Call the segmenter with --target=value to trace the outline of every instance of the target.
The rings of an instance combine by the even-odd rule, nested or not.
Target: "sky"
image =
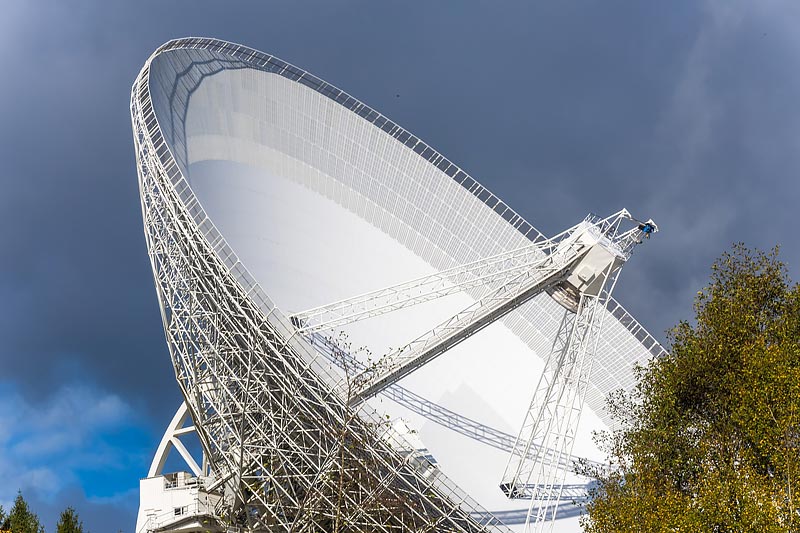
[[[7,510],[20,489],[51,532],[63,507],[75,506],[90,531],[133,531],[138,500],[138,480],[145,475],[155,447],[180,400],[164,339],[143,236],[129,113],[130,86],[147,57],[163,42],[180,36],[211,36],[237,42],[281,57],[344,89],[425,140],[492,190],[545,234],[557,234],[590,213],[609,214],[625,207],[640,219],[654,218],[662,231],[638,249],[617,284],[616,297],[662,342],[669,327],[692,317],[693,297],[708,279],[710,263],[736,241],[761,250],[779,245],[792,277],[800,280],[800,245],[793,231],[800,192],[800,117],[796,103],[800,88],[800,4],[789,1],[682,1],[647,3],[584,0],[567,3],[519,1],[318,1],[272,2],[3,0],[0,29],[0,340],[0,502]]]

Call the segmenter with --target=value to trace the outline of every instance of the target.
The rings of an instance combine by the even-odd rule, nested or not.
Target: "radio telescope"
[[[167,42],[149,58],[132,87],[131,109],[146,241],[169,351],[184,401],[166,431],[141,488],[137,531],[501,531],[574,527],[576,508],[569,503],[585,497],[587,481],[572,473],[572,456],[599,459],[589,431],[612,424],[603,402],[609,391],[633,387],[633,366],[663,353],[663,347],[610,296],[618,275],[636,246],[658,229],[654,222],[636,220],[624,209],[608,217],[589,216],[554,237],[545,237],[496,196],[430,146],[368,106],[309,73],[265,53],[216,39],[190,38]],[[166,473],[167,458],[174,449],[188,471]],[[203,452],[196,457],[182,439],[194,434]]]

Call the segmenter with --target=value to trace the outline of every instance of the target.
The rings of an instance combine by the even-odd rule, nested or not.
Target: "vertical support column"
[[[549,518],[552,529],[567,471],[560,465],[569,464],[594,360],[606,304],[610,296],[621,268],[612,264],[602,274],[604,279],[597,294],[582,293],[576,313],[565,312],[554,342],[552,351],[547,360],[500,486],[509,498],[531,498],[525,531],[544,531]]]
[[[509,498],[526,498],[531,496],[527,484],[538,457],[542,454],[548,453],[544,447],[545,437],[553,420],[559,416],[558,412],[560,400],[558,379],[565,364],[576,315],[565,310],[554,340],[553,346],[544,367],[519,434],[515,442],[509,462],[504,473],[500,487]]]
[[[536,482],[531,491],[531,501],[526,523],[526,531],[544,532],[549,518],[551,531],[558,508],[567,471],[559,464],[569,464],[592,368],[596,346],[599,339],[605,302],[603,296],[582,295],[578,311],[575,317],[571,338],[567,350],[567,364],[558,382],[558,407],[554,410],[556,416],[546,421],[547,428],[542,442],[544,449],[552,448],[555,452],[547,455],[539,454],[528,473],[528,481],[533,475]]]

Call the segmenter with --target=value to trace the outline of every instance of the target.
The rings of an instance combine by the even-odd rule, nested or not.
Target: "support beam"
[[[186,420],[189,416],[189,412],[185,402],[182,402],[169,424],[158,446],[148,472],[147,478],[159,476],[163,473],[163,469],[170,452],[175,445],[175,441],[180,442],[178,437],[185,433],[184,429],[189,429],[183,427]],[[187,453],[192,462],[190,464],[182,452],[178,450],[181,455],[186,461],[188,466],[194,471],[193,466],[196,466],[196,461]],[[194,475],[200,475],[197,471]]]
[[[515,436],[484,424],[446,408],[411,391],[395,383],[381,391],[381,395],[392,400],[413,412],[441,426],[481,443],[509,453],[513,452],[516,441]],[[318,351],[344,371],[363,371],[365,366],[351,354],[337,346],[334,342],[319,333],[315,333],[307,337]],[[603,465],[587,459],[582,459],[588,463],[598,467]],[[568,469],[572,468],[572,463],[561,463],[562,468]],[[535,454],[538,450],[531,450],[530,454]],[[553,451],[547,451],[546,454],[553,454]]]
[[[318,331],[333,329],[352,323],[478,287],[497,287],[507,283],[525,271],[537,268],[542,263],[555,251],[560,242],[579,229],[579,224],[550,239],[540,241],[515,249],[432,274],[294,314],[290,319],[301,333],[308,335]]]
[[[350,405],[356,405],[373,396],[391,384],[396,382],[482,329],[528,301],[535,296],[563,281],[569,274],[572,266],[591,249],[591,245],[579,239],[564,241],[560,247],[535,269],[524,272],[489,295],[476,302],[427,333],[399,349],[386,355],[373,367],[366,370],[355,378],[356,388],[350,400]]]
[[[624,209],[604,219],[589,214],[582,222],[548,239],[542,239],[524,246],[465,264],[377,290],[297,313],[291,316],[291,321],[299,332],[308,335],[319,331],[328,330],[478,287],[493,289],[509,283],[524,272],[536,269],[545,264],[564,246],[564,242],[574,239],[585,233],[592,233],[596,239],[609,239],[615,236],[621,222],[631,219],[630,214]],[[633,244],[638,232],[630,231],[614,238],[615,245],[620,247],[620,254]]]
[[[422,336],[383,357],[378,363],[355,377],[355,391],[348,391],[348,404],[357,405],[419,368],[482,329],[546,290],[560,303],[569,309],[576,309],[580,294],[598,294],[604,283],[609,268],[616,269],[625,262],[641,239],[643,225],[622,232],[621,222],[634,220],[625,209],[608,218],[600,219],[591,215],[581,223],[563,233],[546,257],[514,277],[506,283]],[[646,223],[651,232],[656,230],[655,224]]]
[[[576,315],[565,314],[516,443],[500,487],[511,498],[531,499],[526,530],[544,531],[546,523],[557,511],[566,474],[562,464],[570,461],[597,345],[604,315],[603,311],[622,267],[611,262],[603,275],[602,284],[597,294],[582,293]],[[552,455],[544,455],[540,450],[555,450]]]

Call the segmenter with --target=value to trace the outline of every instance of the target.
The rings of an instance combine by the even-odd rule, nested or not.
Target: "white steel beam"
[[[572,322],[566,344],[561,350],[555,350],[558,360],[552,368],[545,368],[527,418],[534,420],[527,438],[521,432],[518,442],[526,440],[524,445],[527,450],[534,441],[557,452],[552,455],[536,454],[534,459],[513,455],[509,466],[516,466],[515,475],[512,485],[519,479],[525,479],[525,489],[534,488],[528,496],[531,500],[525,530],[541,532],[550,524],[551,531],[562,494],[566,473],[559,463],[570,461],[592,367],[593,359],[602,326],[603,310],[608,292],[597,296],[583,295],[577,313]],[[612,288],[618,271],[609,274]],[[529,484],[532,478],[536,484],[532,488]]]
[[[540,240],[519,248],[387,287],[297,313],[291,316],[292,322],[301,333],[307,334],[335,328],[477,287],[495,288],[510,282],[525,271],[535,269],[548,261],[548,257],[557,251],[562,242],[593,226],[604,232],[617,228],[620,222],[631,217],[625,209],[605,219],[589,216],[582,222],[548,239]]]
[[[625,209],[603,220],[592,216],[553,239],[549,253],[544,259],[532,262],[530,266],[487,295],[423,335],[404,346],[391,352],[355,378],[355,391],[348,391],[348,404],[357,405],[409,374],[547,289],[559,294],[557,299],[569,307],[569,300],[585,291],[598,291],[602,287],[604,272],[609,261],[616,269],[628,258],[634,246],[641,241],[642,228],[621,231],[621,222],[633,219]]]
[[[641,238],[658,230],[654,223],[648,222],[626,232],[620,232],[618,224],[608,235],[611,243],[603,243],[609,256],[604,260],[599,254],[597,264],[606,264],[594,281],[579,288],[580,297],[575,314],[565,314],[541,376],[500,486],[509,498],[530,498],[530,504],[526,524],[526,531],[544,531],[548,522],[552,531],[567,472],[562,465],[571,461],[572,451],[584,402],[607,305],[621,269],[635,245],[641,242]],[[556,450],[551,454],[544,454],[544,450]],[[626,252],[619,254],[621,248]]]
[[[487,513],[440,472],[435,477],[393,447],[386,435],[393,431],[369,408],[351,409],[333,389],[333,377],[277,309],[266,309],[266,300],[200,206],[177,165],[160,130],[149,92],[149,60],[132,90],[132,114],[145,235],[164,327],[176,378],[208,462],[223,493],[226,525],[237,530],[317,532],[346,525],[350,530],[393,532],[434,529],[474,533],[501,525],[477,520]],[[167,47],[196,50],[200,58],[210,58],[182,71],[177,101],[185,100],[194,83],[219,66],[218,54],[240,63],[296,71],[290,66],[241,47],[214,40],[192,39],[172,42]]]
[[[471,305],[425,334],[385,356],[373,367],[369,368],[356,377],[356,392],[351,396],[350,404],[355,405],[376,394],[389,385],[399,380],[518,307],[550,287],[562,281],[569,273],[571,268],[590,248],[590,244],[577,240],[563,241],[566,245],[550,255],[535,268],[523,272],[487,296]]]
[[[548,258],[561,241],[576,231],[581,225],[577,225],[550,239],[543,240],[512,250],[391,286],[297,313],[291,317],[294,325],[304,334],[331,329],[450,295],[476,287],[494,287],[505,284],[525,271],[536,268]]]
[[[380,391],[382,396],[390,399],[425,418],[450,430],[461,434],[481,443],[509,453],[513,452],[516,441],[516,436],[486,425],[446,408],[411,391],[396,383]],[[345,372],[361,372],[367,367],[350,353],[340,347],[332,340],[319,333],[315,333],[307,337],[316,349]],[[601,464],[584,458],[584,462],[601,468]],[[570,469],[573,464],[564,462],[560,465],[566,469]],[[538,450],[531,450],[530,454],[535,454]],[[551,454],[556,452],[548,451],[546,453]]]

